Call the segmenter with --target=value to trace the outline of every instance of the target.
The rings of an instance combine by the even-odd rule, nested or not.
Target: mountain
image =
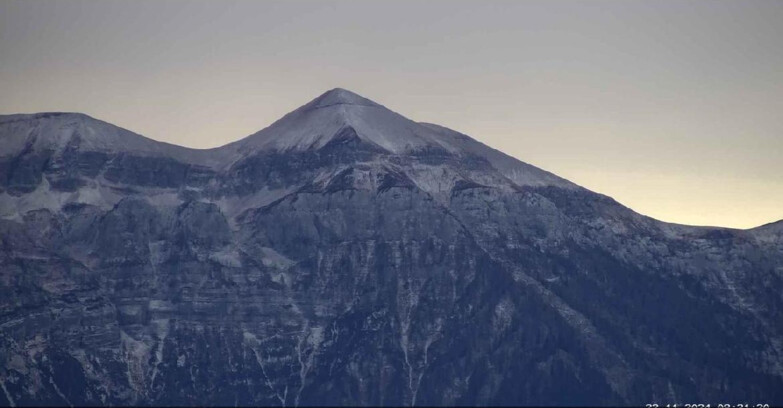
[[[545,405],[618,405],[757,402],[783,405],[783,229],[779,223],[748,230],[673,225],[642,216],[612,200],[486,146],[465,135],[437,125],[413,122],[381,105],[343,89],[333,89],[243,140],[214,149],[198,150],[160,143],[81,114],[57,113],[0,116],[0,330],[0,404],[9,405]]]

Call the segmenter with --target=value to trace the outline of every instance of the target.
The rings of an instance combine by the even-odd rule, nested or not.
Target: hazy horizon
[[[8,1],[0,3],[0,93],[0,114],[51,111],[78,111],[160,141],[196,148],[217,147],[252,134],[329,89],[341,87],[365,96],[415,121],[436,123],[457,130],[508,154],[615,199],[638,212],[671,223],[748,228],[783,219],[783,86],[783,55],[778,44],[783,35],[783,2],[662,2],[604,1],[375,3],[371,2],[224,2]]]

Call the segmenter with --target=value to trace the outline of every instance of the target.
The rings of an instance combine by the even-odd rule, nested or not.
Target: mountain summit
[[[287,115],[267,128],[239,142],[236,146],[243,152],[263,150],[296,150],[319,149],[327,145],[336,138],[344,138],[348,135],[356,136],[357,140],[388,152],[398,154],[409,153],[426,149],[437,149],[457,153],[458,149],[451,144],[448,137],[442,133],[408,119],[368,99],[346,90],[337,88],[325,93]]]
[[[368,99],[339,88],[323,94],[255,134],[216,149],[196,150],[157,142],[85,115],[52,113],[0,116],[0,292],[0,405],[448,405],[636,405],[656,403],[751,401],[783,405],[783,235],[779,223],[747,231],[673,225],[642,216],[612,200],[484,145],[470,137],[441,126],[414,122]]]
[[[336,137],[344,135],[346,131],[355,135],[360,140],[391,153],[403,153],[430,147],[445,149],[450,148],[446,142],[435,137],[432,131],[378,104],[351,92],[339,88],[327,92],[287,115],[267,128],[251,136],[240,142],[241,150],[255,151],[264,149],[291,150],[320,149]]]
[[[343,88],[335,88],[324,93],[306,105],[306,107],[315,109],[335,105],[355,105],[373,107],[380,107],[382,106],[364,97]]]
[[[313,151],[342,144],[349,144],[353,152],[375,152],[375,157],[408,156],[412,157],[438,155],[452,158],[457,161],[467,158],[479,158],[486,161],[504,177],[519,185],[553,185],[575,188],[573,184],[550,173],[524,163],[484,145],[465,135],[440,126],[415,122],[381,105],[347,90],[336,88],[325,93],[285,116],[268,127],[246,138],[218,149],[227,157],[238,158],[273,152],[296,152]]]

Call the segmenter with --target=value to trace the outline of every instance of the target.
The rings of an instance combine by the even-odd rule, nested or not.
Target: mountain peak
[[[379,107],[380,105],[366,98],[348,90],[341,88],[334,88],[324,93],[305,106],[312,108],[320,108],[337,105],[354,105],[375,107]]]
[[[440,126],[415,122],[377,103],[345,89],[335,88],[324,93],[303,106],[291,112],[266,128],[239,141],[220,149],[235,162],[260,152],[272,152],[311,151],[320,150],[334,141],[341,141],[349,132],[353,139],[382,154],[414,156],[432,154],[447,155],[457,158],[470,156],[484,158],[504,176],[518,185],[553,185],[575,189],[577,186],[561,178],[492,149],[467,136]]]

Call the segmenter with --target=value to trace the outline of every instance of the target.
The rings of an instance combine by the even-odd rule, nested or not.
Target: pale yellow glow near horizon
[[[436,123],[464,133],[510,155],[613,198],[636,211],[664,221],[687,224],[748,228],[783,219],[783,32],[783,2],[779,1],[581,0],[376,2],[356,1],[106,1],[66,0],[56,1],[0,1],[0,114],[51,111],[79,111],[160,141],[196,148],[218,147],[255,132],[327,90],[342,86],[414,120]]]
[[[674,174],[615,174],[598,171],[594,172],[577,171],[570,177],[561,172],[561,174],[584,187],[609,196],[637,212],[662,221],[689,225],[726,227],[744,229],[756,227],[781,219],[781,205],[783,198],[781,183],[777,182],[754,181],[706,177],[692,177]]]

